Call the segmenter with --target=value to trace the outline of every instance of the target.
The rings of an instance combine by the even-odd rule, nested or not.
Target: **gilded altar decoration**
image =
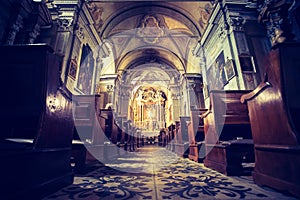
[[[144,131],[158,131],[162,128],[164,127],[165,121],[165,106],[167,98],[165,93],[161,90],[156,88],[148,87],[146,88],[141,88],[137,91],[135,100],[134,109],[134,124],[139,128]]]
[[[167,27],[165,23],[163,18],[161,17],[156,16],[152,15],[145,15],[147,16],[143,17],[140,23],[139,28],[137,33],[139,37],[140,37],[147,43],[154,44],[158,43],[160,38],[165,35],[164,27],[165,28]]]

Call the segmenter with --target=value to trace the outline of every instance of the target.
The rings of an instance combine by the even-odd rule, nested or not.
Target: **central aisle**
[[[296,199],[268,189],[262,188],[254,184],[250,177],[229,177],[207,168],[202,164],[178,157],[172,152],[160,147],[154,146],[146,146],[133,153],[128,152],[127,154],[109,162],[105,166],[99,165],[99,167],[93,171],[83,175],[76,175],[73,185],[66,187],[44,199],[86,199],[90,200],[103,199],[152,199],[156,200],[165,199],[256,199]]]

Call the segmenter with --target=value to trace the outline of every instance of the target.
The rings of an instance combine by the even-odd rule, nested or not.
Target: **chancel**
[[[2,92],[0,103],[1,116],[0,151],[0,199],[189,199],[300,199],[300,111],[300,57],[300,4],[298,0],[250,0],[232,1],[228,0],[158,1],[88,0],[7,0],[0,2],[0,64]]]

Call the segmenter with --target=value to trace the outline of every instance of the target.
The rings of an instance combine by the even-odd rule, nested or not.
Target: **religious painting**
[[[210,17],[211,13],[213,9],[213,7],[211,3],[207,3],[203,6],[201,6],[198,8],[199,16],[199,24],[202,31],[205,29],[208,23],[208,21]]]
[[[224,70],[225,62],[224,55],[223,51],[222,51],[210,67],[207,72],[207,80],[209,88],[209,90],[218,90],[223,89],[224,86],[227,82]]]
[[[69,71],[69,77],[70,77],[74,80],[76,79],[77,69],[78,65],[77,67],[77,61],[76,57],[73,59],[71,59]]]
[[[228,59],[226,63],[225,64],[224,68],[226,79],[227,82],[231,80],[236,74],[234,65],[234,61],[232,59]]]
[[[240,55],[239,58],[241,68],[242,72],[255,72],[255,65],[253,56],[245,55]]]
[[[102,26],[103,26],[104,22],[102,18],[103,18],[104,7],[103,9],[103,7],[99,7],[96,3],[90,2],[88,2],[87,5],[88,9],[89,9],[91,14],[94,21],[94,25],[97,31],[99,31]]]
[[[90,94],[91,92],[92,82],[94,67],[94,60],[92,52],[89,46],[85,44],[82,50],[82,55],[81,59],[79,72],[77,86],[78,89],[85,94]]]
[[[159,38],[163,36],[164,36],[164,28],[167,27],[165,23],[164,18],[152,15],[147,15],[143,17],[140,23],[138,31],[138,36],[140,36],[146,42],[151,44],[155,44],[159,42]]]

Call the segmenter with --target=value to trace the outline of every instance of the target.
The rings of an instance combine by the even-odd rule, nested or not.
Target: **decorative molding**
[[[77,37],[81,40],[84,40],[85,38],[85,32],[83,27],[82,26],[78,26],[77,31],[76,29],[76,33]]]
[[[171,98],[172,96],[172,100],[179,100],[181,95],[179,94],[181,93],[172,93]]]
[[[244,31],[244,29],[245,19],[243,17],[239,16],[230,16],[228,19],[228,24],[229,24],[231,29],[234,31]]]
[[[293,0],[264,0],[257,6],[259,7],[258,11],[260,12],[259,15],[258,19],[260,23],[264,24],[267,29],[267,31],[268,35],[271,40],[272,44],[272,46],[274,46],[279,43],[283,43],[287,41],[294,41],[294,37],[295,37],[292,31],[291,21],[289,13],[290,8],[293,6]]]
[[[62,18],[58,18],[57,17],[56,22],[58,26],[58,31],[71,31],[72,29],[71,30],[73,23],[73,18],[69,18],[61,17]]]
[[[219,38],[223,41],[227,35],[228,28],[224,25],[223,25],[221,26],[220,26],[218,30],[218,34]]]
[[[102,58],[107,58],[110,54],[111,52],[108,46],[104,40],[99,46],[99,57]]]
[[[142,38],[143,38],[144,42],[152,44],[156,44],[160,41],[159,39],[165,35],[165,33],[164,29],[168,27],[167,26],[165,22],[163,17],[159,17],[155,15],[146,15],[141,19],[140,24],[138,27],[138,30],[137,35]]]

